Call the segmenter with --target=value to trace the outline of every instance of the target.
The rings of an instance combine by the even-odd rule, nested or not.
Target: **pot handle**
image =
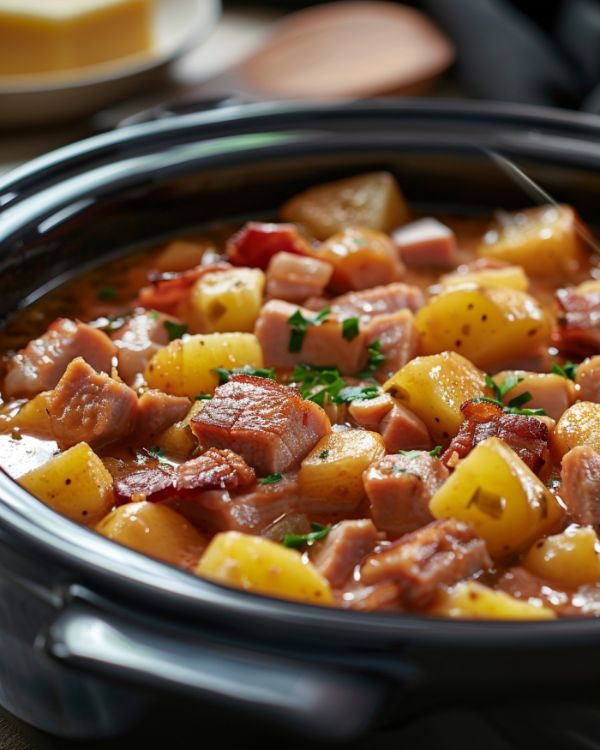
[[[127,682],[160,688],[206,700],[229,704],[256,717],[262,717],[315,738],[331,740],[346,740],[360,736],[372,725],[385,703],[388,690],[385,682],[332,667],[312,664],[308,661],[260,653],[229,645],[197,639],[190,641],[151,631],[111,614],[102,613],[84,604],[73,604],[62,612],[44,637],[42,644],[48,654],[63,663]]]

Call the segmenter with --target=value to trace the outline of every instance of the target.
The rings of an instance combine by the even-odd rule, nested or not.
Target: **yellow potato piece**
[[[394,176],[386,172],[374,172],[327,183],[310,188],[288,201],[280,211],[284,220],[303,224],[317,239],[325,240],[336,232],[352,226],[360,226],[384,232],[388,232],[409,220],[409,209]]]
[[[454,273],[441,276],[440,283],[444,289],[458,288],[464,286],[497,287],[507,287],[521,291],[526,292],[529,286],[529,279],[521,266],[508,266],[507,267],[495,269],[487,269],[465,273]]]
[[[600,582],[600,547],[596,533],[591,527],[578,527],[574,525],[568,528],[562,533],[548,537],[535,543],[523,558],[523,566],[538,576],[566,588],[576,588],[583,584]]]
[[[562,456],[573,448],[582,445],[588,445],[600,452],[600,403],[581,401],[575,403],[565,411],[557,423],[554,434],[556,447]]]
[[[298,477],[299,481],[300,493],[311,498],[311,507],[313,511],[317,509],[319,499],[323,504],[323,511],[330,512],[335,509],[340,512],[351,510],[357,506],[364,496],[364,489],[362,475],[369,465],[385,455],[385,447],[382,437],[377,433],[359,429],[352,429],[339,432],[333,432],[321,439],[302,462]]]
[[[205,400],[197,400],[192,405],[184,419],[174,424],[159,435],[154,443],[170,458],[181,461],[187,460],[194,449],[198,445],[198,441],[191,431],[190,424],[192,418],[201,411],[205,403]]]
[[[197,394],[213,392],[219,381],[213,369],[219,367],[227,369],[240,368],[247,365],[257,368],[263,367],[262,350],[254,334],[244,333],[214,333],[203,335],[195,335],[176,340],[158,351],[150,361],[146,369],[145,378],[150,388],[156,388],[171,395],[186,396],[194,400]]]
[[[47,409],[47,397],[49,392],[42,392],[24,404],[17,414],[11,421],[11,426],[18,427],[24,433],[42,438],[47,438],[52,437],[52,430],[50,418]]]
[[[490,554],[496,559],[501,559],[526,548],[534,541],[553,528],[563,514],[563,510],[555,497],[509,446],[497,438],[489,438],[478,444],[459,465],[430,501],[430,511],[437,519],[452,517],[472,524],[477,532],[486,542]]]
[[[190,332],[195,333],[226,332],[252,332],[262,304],[265,281],[265,274],[259,269],[238,268],[230,270],[206,274],[196,282],[187,299],[182,316],[189,324]]]
[[[478,248],[479,255],[522,266],[529,275],[536,276],[548,276],[573,273],[578,271],[584,262],[584,254],[577,232],[577,224],[579,220],[571,207],[565,206],[544,206],[512,213],[502,213],[499,219],[484,236]]]
[[[93,524],[109,512],[114,502],[112,477],[99,458],[87,443],[82,442],[51,459],[40,467],[21,476],[18,481],[23,487],[52,508],[74,520],[87,524]]]
[[[479,287],[473,286],[443,292],[435,297],[416,314],[415,322],[421,336],[423,354],[433,354],[448,350],[454,350],[462,354],[479,367],[487,370],[532,354],[539,347],[547,343],[550,336],[550,325],[542,308],[535,298],[525,293],[506,287]]]
[[[119,506],[96,525],[96,531],[108,538],[144,554],[181,567],[190,568],[197,563],[206,543],[204,537],[181,515],[167,506],[143,501]]]
[[[464,419],[460,406],[467,400],[478,397],[491,395],[485,384],[485,375],[466,358],[452,351],[426,357],[418,357],[410,361],[387,381],[382,388],[416,414],[426,425],[435,443],[446,444],[455,435]]]
[[[197,574],[215,581],[253,592],[283,598],[325,605],[332,603],[332,594],[327,581],[310,562],[304,560],[301,553],[293,549],[288,549],[277,543],[265,538],[230,531],[218,534],[212,539],[196,569]]]
[[[501,591],[496,591],[474,581],[465,581],[457,584],[444,593],[429,614],[461,619],[521,620],[547,620],[556,618],[555,613],[547,607],[534,605],[517,599]]]

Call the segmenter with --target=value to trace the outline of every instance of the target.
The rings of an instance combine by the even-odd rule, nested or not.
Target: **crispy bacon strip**
[[[234,265],[251,267],[266,270],[272,257],[280,252],[302,255],[311,255],[311,248],[307,241],[301,236],[297,227],[293,224],[250,222],[230,238],[226,248],[227,256]]]
[[[138,296],[133,305],[174,315],[178,306],[185,298],[195,283],[206,274],[218,271],[230,270],[231,264],[224,262],[218,262],[207,265],[200,266],[181,272],[169,272],[150,275],[151,285],[141,288]]]
[[[174,494],[173,479],[172,471],[161,468],[155,467],[153,468],[145,468],[126,475],[115,480],[114,489],[117,503],[122,504],[138,501],[144,499],[153,502],[163,501]]]
[[[211,448],[202,455],[180,465],[177,469],[175,479],[175,488],[180,495],[216,489],[226,489],[232,491],[252,484],[255,480],[255,472],[244,460],[241,456],[228,449],[219,450],[215,448]]]

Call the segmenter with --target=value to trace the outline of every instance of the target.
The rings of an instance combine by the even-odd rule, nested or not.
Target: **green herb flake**
[[[331,399],[335,403],[351,403],[358,400],[370,400],[379,396],[380,394],[380,390],[378,386],[346,386],[340,390],[338,394]]]
[[[408,451],[400,450],[399,453],[405,457],[409,459],[415,459],[422,455],[423,452],[418,450],[412,450]]]
[[[366,368],[358,374],[358,377],[366,379],[372,378],[374,372],[378,370],[380,365],[387,359],[381,352],[381,342],[377,339],[370,343],[369,347],[367,348],[368,360]]]
[[[112,301],[118,297],[118,289],[114,286],[105,286],[98,290],[97,294],[97,298],[102,301]]]
[[[163,325],[167,332],[170,342],[175,341],[173,340],[181,339],[183,335],[187,333],[188,329],[187,324],[183,323],[178,323],[168,320],[163,321]]]
[[[285,534],[283,541],[283,546],[289,548],[300,549],[306,544],[311,544],[315,541],[325,538],[331,529],[331,526],[327,526],[317,523],[311,523],[312,532],[305,534]]]
[[[552,363],[551,369],[551,373],[559,375],[567,379],[574,381],[576,380],[576,374],[578,365],[568,360],[564,365],[560,366],[557,362]]]
[[[328,449],[324,449],[326,450],[322,450],[318,455],[318,458],[321,460],[325,460],[329,455],[329,451]]]
[[[324,308],[312,318],[306,318],[299,308],[288,318],[288,324],[291,329],[291,332],[288,350],[295,353],[301,351],[305,335],[310,326],[319,326],[327,319],[331,312],[330,308]]]
[[[275,381],[277,380],[276,371],[272,368],[255,368],[249,365],[245,365],[244,367],[231,369],[231,370],[223,368],[214,368],[213,371],[219,378],[219,385],[227,383],[231,375],[239,374],[270,379]]]
[[[342,321],[342,335],[345,340],[351,341],[359,335],[359,317],[351,317]]]
[[[195,401],[209,400],[213,398],[213,395],[209,393],[200,393],[195,396]]]
[[[282,474],[278,473],[274,473],[258,480],[258,483],[262,485],[269,485],[274,484],[282,480]]]
[[[507,376],[499,385],[494,381],[492,377],[486,374],[485,379],[486,384],[492,391],[495,397],[481,397],[473,399],[473,403],[486,402],[494,404],[500,408],[506,413],[527,416],[546,416],[546,412],[542,409],[522,409],[521,407],[532,399],[531,393],[527,391],[512,398],[507,406],[503,401],[508,392],[525,379],[514,375]]]
[[[429,455],[434,458],[439,456],[444,448],[440,445],[436,445],[435,448],[430,451],[429,450]]]

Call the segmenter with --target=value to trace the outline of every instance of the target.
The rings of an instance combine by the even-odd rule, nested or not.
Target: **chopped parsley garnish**
[[[342,334],[344,339],[351,341],[359,335],[359,317],[351,317],[342,321]]]
[[[160,460],[160,459],[164,459],[165,455],[163,450],[158,446],[154,446],[146,449],[149,454],[154,457]]]
[[[213,395],[209,393],[200,393],[195,396],[195,400],[198,401],[204,400],[208,400],[213,398]]]
[[[326,537],[332,526],[327,526],[317,523],[310,523],[312,532],[305,534],[295,534],[291,533],[284,536],[283,542],[283,546],[289,548],[300,549],[305,545]]]
[[[400,450],[399,453],[405,457],[411,459],[417,458],[422,455],[424,451],[416,450],[411,450],[407,451],[403,450]],[[441,453],[443,449],[441,445],[437,445],[435,448],[428,452],[431,457],[437,457]]]
[[[182,323],[178,323],[168,320],[164,320],[163,324],[168,334],[169,340],[170,342],[181,338],[188,330],[187,324]]]
[[[436,445],[435,448],[428,452],[431,457],[438,457],[441,453],[443,449],[444,448],[440,445]]]
[[[274,484],[282,480],[282,474],[278,473],[274,473],[258,480],[258,483],[262,485],[269,485]]]
[[[118,295],[118,289],[114,286],[105,286],[98,290],[97,294],[97,298],[102,301],[110,301],[116,299]]]
[[[532,399],[531,393],[526,391],[509,400],[508,405],[504,404],[503,400],[507,393],[515,387],[518,383],[522,382],[524,378],[511,375],[507,377],[498,385],[491,376],[487,375],[485,377],[486,385],[491,389],[494,394],[494,398],[484,397],[473,399],[474,403],[481,402],[487,402],[495,404],[499,407],[506,413],[528,416],[546,416],[546,412],[542,409],[523,409],[520,407]]]
[[[321,325],[327,318],[331,312],[330,308],[325,308],[311,318],[305,318],[300,309],[298,309],[288,318],[288,322],[291,332],[288,348],[290,352],[300,352],[303,344],[304,338],[309,327]]]
[[[372,378],[372,375],[386,359],[385,355],[381,354],[381,343],[378,339],[371,342],[367,350],[368,356],[368,361],[365,369],[359,373],[357,377],[367,379]]]
[[[372,385],[374,386],[348,386],[343,388],[339,393],[335,399],[333,399],[334,403],[350,403],[357,400],[369,400],[377,397],[381,394],[378,386]]]
[[[357,400],[369,400],[381,394],[378,386],[370,385],[364,387],[360,386],[347,386],[336,368],[317,368],[302,364],[294,369],[291,378],[291,382],[295,383],[302,396],[306,399],[324,407],[326,396],[330,403],[338,404],[343,403],[350,403]]]
[[[552,363],[551,372],[558,375],[570,380],[575,381],[578,365],[568,360],[564,365],[560,366],[557,362]]]
[[[227,369],[223,368],[214,368],[213,371],[218,376],[220,385],[221,385],[227,382],[232,374],[238,374],[249,375],[273,380],[277,379],[275,371],[273,368],[255,368],[249,365],[246,365],[240,368]]]
[[[127,313],[127,314],[115,316],[104,316],[93,322],[91,326],[107,333],[112,333],[117,331],[127,323],[132,316],[132,314]]]
[[[329,455],[329,451],[328,449],[324,449],[326,450],[322,450],[318,455],[318,458],[321,460],[325,460]]]

